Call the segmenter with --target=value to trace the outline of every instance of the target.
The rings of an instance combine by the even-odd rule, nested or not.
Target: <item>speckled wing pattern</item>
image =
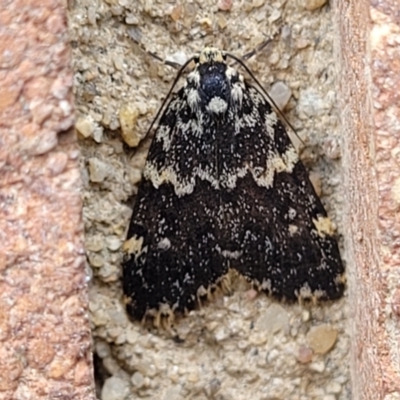
[[[235,69],[227,65],[225,53],[213,48],[206,48],[196,60],[196,67],[188,76],[184,87],[173,95],[162,116],[149,152],[124,248],[126,253],[123,268],[123,285],[129,315],[138,319],[148,316],[173,316],[177,312],[185,312],[194,308],[200,299],[219,285],[223,285],[229,269],[234,268],[254,283],[256,287],[277,299],[292,301],[298,299],[324,300],[340,298],[344,290],[344,270],[332,225],[282,124],[263,95],[254,87],[249,85]]]

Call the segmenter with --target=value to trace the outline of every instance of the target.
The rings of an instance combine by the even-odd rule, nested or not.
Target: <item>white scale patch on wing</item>
[[[275,174],[283,172],[291,173],[296,164],[299,160],[297,153],[294,147],[290,146],[283,155],[276,153],[271,154],[267,159],[266,165],[264,169],[247,165],[225,171],[218,176],[218,171],[208,168],[194,168],[189,178],[185,177],[173,166],[168,166],[160,171],[158,167],[151,162],[147,162],[144,171],[144,177],[152,182],[157,189],[162,183],[170,183],[174,186],[175,192],[178,196],[186,195],[193,192],[197,178],[208,182],[216,189],[227,188],[232,189],[236,187],[237,179],[244,177],[249,171],[252,175],[258,186],[268,187],[272,187],[274,180]]]

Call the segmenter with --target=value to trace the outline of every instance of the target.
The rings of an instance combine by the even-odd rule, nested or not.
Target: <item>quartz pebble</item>
[[[92,158],[88,160],[89,168],[89,174],[91,182],[98,183],[102,182],[105,180],[109,173],[109,168],[107,164],[96,158]]]
[[[143,137],[138,134],[136,127],[137,120],[139,116],[139,109],[135,105],[131,104],[123,104],[120,109],[119,113],[119,117],[121,128],[121,134],[122,138],[127,145],[131,147],[135,147],[139,144]]]
[[[326,0],[301,0],[302,6],[309,11],[313,11],[317,9],[322,7],[328,1]]]
[[[288,324],[288,316],[286,311],[283,307],[278,304],[272,303],[268,308],[260,317],[255,325],[255,329],[261,332],[272,335],[286,328]]]
[[[221,387],[221,383],[219,379],[215,378],[210,381],[207,384],[204,389],[205,392],[208,397],[212,397],[213,396],[219,391]]]
[[[129,385],[127,381],[123,379],[118,377],[113,376],[105,380],[101,393],[101,400],[120,400],[125,398],[129,394],[130,390]]]
[[[313,357],[313,352],[311,348],[306,346],[300,346],[299,351],[298,349],[297,360],[302,364],[306,364],[311,362]]]
[[[167,389],[164,393],[162,400],[179,400],[183,397],[180,396],[180,388],[176,386],[175,386]]]
[[[325,368],[325,363],[322,361],[319,361],[309,364],[309,369],[316,372],[320,373],[324,372]]]
[[[323,325],[316,326],[311,328],[307,335],[307,340],[310,346],[316,354],[325,354],[330,351],[333,347],[337,340],[338,334],[337,330],[331,326],[327,324],[321,324]]]
[[[274,83],[268,93],[271,97],[280,111],[284,110],[284,109],[287,105],[292,94],[291,90],[290,89],[285,83],[279,81]]]
[[[136,371],[132,376],[131,381],[134,386],[138,388],[140,388],[144,386],[145,382],[145,380],[143,376],[140,372]]]
[[[86,138],[90,137],[93,133],[95,129],[95,124],[91,117],[90,116],[86,117],[79,117],[75,125],[76,130],[77,130],[82,137]]]
[[[218,3],[218,9],[222,11],[229,11],[231,9],[233,2],[233,0],[220,0]]]

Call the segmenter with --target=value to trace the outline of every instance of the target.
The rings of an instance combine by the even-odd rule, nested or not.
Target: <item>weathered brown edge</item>
[[[73,127],[74,113],[72,90],[73,78],[67,28],[65,3],[60,0],[0,0],[0,399],[95,399],[94,390],[88,305],[87,282],[83,241],[82,206],[80,192],[81,184],[78,166],[79,152]]]
[[[346,208],[344,218],[348,266],[349,296],[349,325],[352,343],[351,361],[352,399],[384,400],[400,398],[400,353],[399,349],[400,315],[400,159],[400,100],[399,96],[400,72],[399,9],[396,0],[380,1],[354,0],[346,1],[336,0],[333,5],[338,28],[337,45],[339,64],[340,88],[339,93],[343,132],[343,159]]]

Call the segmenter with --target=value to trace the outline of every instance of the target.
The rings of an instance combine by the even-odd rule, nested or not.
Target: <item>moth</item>
[[[279,300],[330,300],[340,298],[345,288],[344,269],[332,224],[284,127],[264,93],[258,86],[249,84],[236,69],[228,65],[227,58],[233,59],[250,72],[248,68],[239,58],[215,48],[205,48],[201,53],[187,61],[182,70],[193,60],[195,65],[181,89],[170,96],[162,115],[149,151],[124,247],[125,257],[123,264],[123,287],[129,315],[135,319],[143,319],[147,317],[172,319],[176,313],[186,313],[218,287],[226,285],[229,269],[234,269],[254,284],[256,288]]]

